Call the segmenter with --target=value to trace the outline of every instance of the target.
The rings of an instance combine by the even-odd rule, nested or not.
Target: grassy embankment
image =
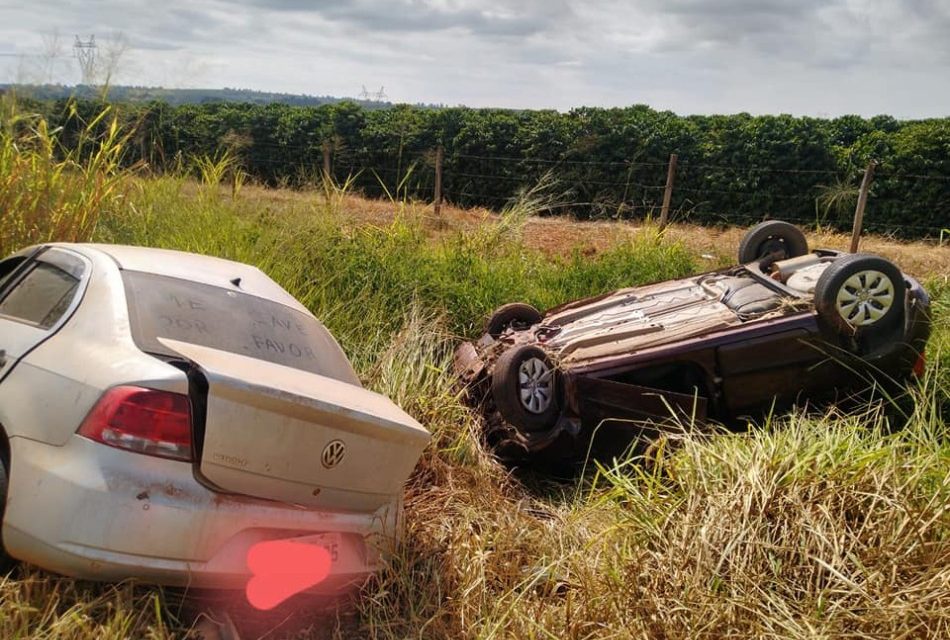
[[[355,617],[314,616],[312,636],[464,638],[717,637],[724,635],[794,637],[946,637],[950,632],[950,448],[944,416],[950,387],[950,290],[946,270],[919,272],[936,298],[936,330],[917,408],[905,430],[889,436],[880,413],[778,416],[742,435],[684,435],[649,468],[632,459],[592,471],[574,485],[525,485],[505,473],[477,444],[478,421],[458,400],[448,366],[455,336],[473,334],[484,314],[500,303],[519,299],[543,306],[612,288],[682,275],[727,259],[728,247],[711,260],[701,258],[680,230],[661,236],[648,227],[634,233],[618,224],[598,246],[561,251],[524,232],[542,227],[530,219],[531,195],[496,219],[453,211],[446,226],[431,219],[427,207],[410,203],[371,204],[333,189],[307,193],[269,192],[249,187],[234,194],[211,179],[204,185],[183,177],[143,178],[118,170],[113,161],[124,141],[120,131],[96,160],[54,155],[55,139],[21,119],[14,139],[8,111],[0,144],[0,249],[5,254],[26,243],[57,239],[147,244],[213,254],[258,265],[309,306],[334,332],[369,386],[395,398],[435,435],[408,487],[408,537],[385,572],[360,594]],[[74,582],[20,566],[0,584],[0,638],[168,638],[184,636],[188,625],[174,592],[130,585],[107,587]]]

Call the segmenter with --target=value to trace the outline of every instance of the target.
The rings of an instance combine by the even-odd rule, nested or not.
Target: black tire
[[[3,517],[7,500],[8,486],[8,463],[0,455],[0,526],[2,526]],[[8,573],[15,563],[15,559],[8,555],[2,543],[2,538],[0,538],[0,575]]]
[[[891,330],[903,316],[906,285],[901,271],[892,263],[877,256],[865,254],[852,254],[841,257],[827,267],[816,284],[814,296],[816,309],[824,320],[842,334],[866,337]]]
[[[541,321],[543,316],[535,307],[524,303],[510,303],[499,308],[491,315],[486,323],[485,331],[493,338],[497,338],[509,328],[513,326],[517,328],[527,328]]]
[[[545,431],[553,427],[557,421],[560,413],[560,386],[556,368],[549,357],[541,348],[531,345],[521,345],[508,350],[499,357],[492,372],[491,391],[496,407],[503,419],[517,429],[527,433]],[[530,371],[533,367],[542,372],[534,379],[539,382],[548,381],[547,404],[539,399],[545,396],[538,386],[529,391],[520,378],[524,367]],[[530,393],[532,401],[523,401],[522,391]],[[539,363],[532,363],[533,359],[539,362],[544,368],[538,369]],[[538,401],[534,408],[530,406],[534,400]]]
[[[763,222],[750,229],[745,235],[739,245],[738,254],[738,264],[746,264],[760,260],[772,254],[776,254],[776,260],[782,260],[806,255],[809,251],[807,241],[802,231],[792,224],[783,221],[774,220]]]

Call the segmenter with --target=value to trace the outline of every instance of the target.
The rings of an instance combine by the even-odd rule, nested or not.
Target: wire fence
[[[405,150],[395,154],[362,149],[332,148],[316,139],[309,141],[254,140],[250,149],[237,149],[248,173],[269,183],[323,178],[324,168],[329,166],[329,177],[338,183],[346,182],[369,197],[393,197],[445,202],[464,207],[479,206],[501,211],[529,192],[535,195],[539,214],[574,215],[583,218],[641,218],[652,217],[704,224],[746,224],[774,217],[805,225],[819,224],[844,230],[851,229],[862,172],[857,166],[845,170],[747,164],[725,165],[685,159],[671,169],[670,163],[651,160],[589,160],[574,158],[521,157],[499,154],[456,151],[442,155],[431,149]],[[864,230],[904,237],[950,236],[950,175],[903,172],[884,168],[877,170],[867,196]],[[191,155],[199,149],[216,148],[212,140],[183,136],[175,141],[180,154]],[[439,192],[436,188],[436,173],[441,175]]]

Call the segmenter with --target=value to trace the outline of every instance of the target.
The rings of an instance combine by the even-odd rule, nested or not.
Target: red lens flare
[[[258,610],[270,610],[294,595],[302,592],[322,582],[330,573],[332,561],[329,552],[323,547],[305,543],[279,540],[257,543],[248,550],[247,565],[252,575],[246,587],[246,596],[249,603]]]

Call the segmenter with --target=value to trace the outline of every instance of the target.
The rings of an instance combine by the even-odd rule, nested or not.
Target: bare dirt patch
[[[656,228],[637,221],[581,221],[566,217],[535,217],[528,220],[523,229],[525,244],[550,256],[567,256],[576,251],[584,255],[595,255],[648,229],[652,231]],[[482,208],[465,209],[448,204],[443,205],[441,215],[437,219],[430,204],[414,202],[395,202],[346,194],[336,205],[348,220],[355,224],[388,224],[401,215],[421,219],[434,237],[497,220],[498,214]],[[862,238],[860,251],[881,255],[895,262],[906,272],[918,278],[950,277],[950,243],[940,247],[936,241],[903,241],[886,237],[869,235]],[[667,237],[683,243],[697,254],[698,261],[711,269],[735,263],[737,247],[747,227],[719,228],[685,224],[673,224],[666,231]],[[241,191],[241,199],[268,208],[297,210],[325,206],[326,198],[321,192],[283,190],[249,186]],[[847,250],[850,243],[850,234],[805,230],[811,247]]]

